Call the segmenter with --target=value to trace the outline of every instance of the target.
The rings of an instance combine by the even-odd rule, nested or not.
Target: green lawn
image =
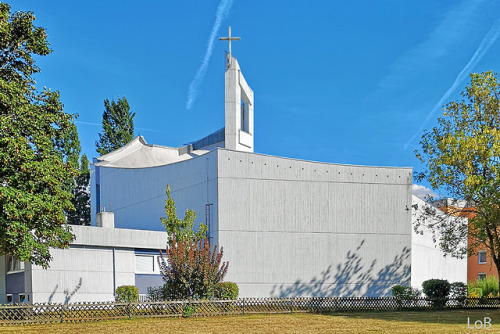
[[[297,314],[278,314],[210,317],[202,318],[156,318],[62,324],[40,325],[8,326],[0,327],[0,331],[15,333],[143,333],[151,334],[156,333],[304,333],[403,333],[500,333],[500,310],[464,310],[462,311],[431,311],[409,312],[376,312],[354,313],[322,314],[301,313]],[[491,319],[492,327],[488,330],[479,330],[467,328],[467,317],[473,327],[475,321],[486,317]]]

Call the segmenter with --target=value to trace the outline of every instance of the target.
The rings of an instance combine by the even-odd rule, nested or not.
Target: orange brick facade
[[[475,254],[468,257],[467,266],[467,277],[468,281],[473,281],[477,280],[481,276],[494,276],[498,278],[498,272],[489,252],[486,248],[477,248]],[[459,215],[467,218],[472,219],[475,215],[475,213],[470,211],[470,209],[462,209]],[[485,252],[485,261],[480,262],[479,252]],[[441,210],[445,212],[450,212],[450,207],[440,207]],[[470,245],[474,241],[473,237],[470,234],[468,237]],[[452,209],[456,211],[456,208]]]
[[[480,274],[484,274],[487,276],[494,276],[498,277],[498,273],[496,267],[487,251],[486,254],[486,263],[479,263],[479,258],[478,254],[468,257],[467,268],[467,277],[469,281],[477,280]],[[477,250],[481,252],[481,249]]]

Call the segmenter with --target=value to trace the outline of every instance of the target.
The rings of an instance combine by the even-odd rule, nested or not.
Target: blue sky
[[[413,167],[415,172],[423,170],[414,153],[424,129],[432,129],[445,103],[459,98],[468,81],[468,72],[500,71],[500,1],[485,0],[463,1],[320,1],[243,1],[239,0],[205,1],[94,1],[17,0],[10,3],[13,10],[33,11],[37,17],[36,25],[45,27],[54,53],[37,61],[43,72],[36,77],[38,85],[60,90],[66,112],[78,114],[77,124],[83,151],[90,157],[96,156],[95,145],[99,133],[104,99],[126,97],[135,113],[136,134],[143,135],[150,144],[177,146],[200,138],[222,127],[224,122],[224,53],[228,48],[227,42],[218,41],[219,36],[227,36],[227,26],[232,25],[232,35],[241,37],[241,41],[233,42],[232,51],[255,95],[255,152],[301,159],[347,164]],[[210,43],[211,35],[217,37]]]

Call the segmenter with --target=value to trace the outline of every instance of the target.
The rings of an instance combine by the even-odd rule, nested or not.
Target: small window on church
[[[249,121],[248,108],[248,104],[241,101],[241,130],[245,132],[249,133],[249,124],[248,126]]]

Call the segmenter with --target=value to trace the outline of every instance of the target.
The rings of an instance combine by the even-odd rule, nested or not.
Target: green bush
[[[474,281],[469,281],[468,284],[468,292],[470,295],[473,291],[473,289],[481,289],[480,297],[484,296],[488,296],[490,294],[497,296],[499,292],[498,285],[498,279],[494,276],[487,276],[487,277],[481,280],[478,279]]]
[[[157,286],[155,287],[149,287],[147,288],[147,292],[148,300],[151,301],[162,301],[163,299],[163,286]]]
[[[122,302],[134,302],[138,301],[139,297],[138,288],[135,286],[131,286],[123,285],[125,286],[121,286],[116,289],[116,297],[117,301]]]
[[[421,293],[418,289],[408,286],[397,285],[393,286],[391,291],[393,296],[395,297],[399,307],[412,307],[416,304],[412,302],[416,301],[421,295]]]
[[[468,293],[468,288],[466,284],[462,282],[455,282],[450,284],[450,299],[456,301],[457,305],[461,306],[465,305],[465,301],[467,297]]]
[[[451,299],[457,299],[466,298],[468,293],[468,288],[466,284],[462,282],[455,282],[450,284],[450,294],[449,294]]]
[[[400,285],[396,285],[392,287],[392,291],[391,291],[393,296],[399,299],[407,299],[405,300],[415,299],[419,298],[421,293],[418,289],[407,286]]]
[[[468,291],[468,297],[471,298],[479,298],[483,296],[483,293],[481,288],[469,288]]]
[[[191,317],[196,311],[196,305],[192,304],[187,304],[183,306],[182,315],[184,318],[189,317]]]
[[[216,286],[215,290],[215,294],[214,297],[218,299],[237,299],[239,294],[239,289],[236,283],[230,282],[219,282]]]
[[[435,279],[429,279],[431,280],[424,281],[422,287],[423,285],[423,291],[426,296],[430,299],[434,307],[441,307],[445,306],[448,297],[450,293],[451,284],[447,280]]]

